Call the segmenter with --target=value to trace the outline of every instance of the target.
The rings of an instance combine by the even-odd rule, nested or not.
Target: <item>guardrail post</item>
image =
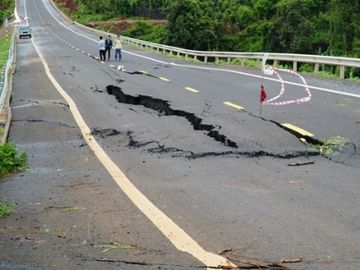
[[[320,67],[319,63],[315,63],[314,68],[314,72],[316,75],[319,71],[319,67]]]
[[[345,79],[345,66],[340,66],[340,79],[343,80]]]
[[[204,62],[206,65],[208,61],[208,57],[206,55],[204,58]]]
[[[296,72],[297,72],[297,63],[295,60],[293,63],[293,71]]]
[[[215,63],[218,64],[219,62],[219,57],[215,57]]]
[[[195,61],[199,60],[197,59],[197,55],[194,55],[194,61]]]
[[[273,66],[276,67],[278,66],[278,60],[274,60],[273,62]]]
[[[231,60],[231,58],[229,56],[227,59],[227,64],[230,64]]]
[[[186,62],[188,59],[188,54],[186,52],[185,57]]]

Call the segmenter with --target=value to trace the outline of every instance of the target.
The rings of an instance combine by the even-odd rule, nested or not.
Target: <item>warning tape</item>
[[[311,100],[312,95],[310,90],[305,79],[299,74],[298,73],[291,70],[283,69],[272,68],[273,73],[277,76],[281,84],[280,91],[280,93],[276,96],[268,100],[263,102],[264,105],[270,105],[277,106],[293,104],[299,104],[307,102]],[[274,102],[275,101],[279,99],[285,92],[285,85],[284,81],[280,75],[278,71],[289,73],[293,75],[295,75],[299,77],[303,83],[304,88],[306,93],[307,93],[307,96],[297,99],[284,101]]]

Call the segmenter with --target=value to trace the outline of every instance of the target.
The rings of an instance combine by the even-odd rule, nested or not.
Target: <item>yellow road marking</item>
[[[118,185],[139,210],[162,232],[164,236],[168,238],[175,247],[179,250],[190,254],[206,265],[209,268],[234,268],[238,267],[225,258],[217,254],[212,253],[205,250],[181,228],[176,224],[150,201],[147,197],[139,191],[120,169],[111,159],[101,147],[96,140],[88,126],[77,108],[76,104],[56,80],[53,76],[44,58],[41,54],[33,39],[32,38],[32,43],[37,53],[49,79],[68,104],[71,112],[85,140],[98,159],[102,164]]]
[[[233,108],[240,110],[246,110],[244,108],[234,103],[227,101],[225,102],[224,103],[224,104]]]
[[[185,89],[194,93],[198,93],[199,91],[199,90],[189,87],[185,87]]]
[[[315,136],[311,133],[301,128],[296,126],[289,123],[283,123],[285,124],[280,124],[283,126],[289,129],[293,130],[298,133],[304,136],[314,137],[312,136]]]
[[[159,79],[163,81],[170,82],[170,79],[168,79],[164,77],[158,77]]]

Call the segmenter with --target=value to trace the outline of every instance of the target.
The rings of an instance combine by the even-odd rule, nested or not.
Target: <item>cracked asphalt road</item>
[[[303,258],[302,262],[284,267],[313,270],[322,269],[358,269],[360,249],[360,195],[360,161],[358,153],[346,152],[331,160],[315,154],[295,136],[275,123],[292,123],[314,133],[316,138],[339,135],[349,139],[359,148],[359,99],[313,91],[312,101],[306,104],[277,107],[264,107],[262,118],[258,117],[258,97],[259,81],[246,76],[207,70],[198,70],[161,64],[124,53],[123,63],[128,72],[123,72],[109,66],[118,64],[113,62],[103,64],[67,45],[61,38],[87,52],[97,55],[96,44],[61,27],[49,14],[42,1],[27,0],[27,8],[31,21],[35,42],[44,56],[55,78],[74,100],[93,134],[110,157],[148,198],[205,249],[213,253],[232,250],[224,255],[234,260],[254,259],[276,264],[285,258]],[[17,209],[13,215],[1,221],[0,232],[0,268],[11,269],[22,267],[26,269],[125,269],[203,269],[204,265],[188,254],[179,251],[148,221],[115,184],[85,143],[67,105],[48,80],[30,40],[20,40],[17,45],[18,62],[14,79],[13,116],[10,139],[29,154],[30,170],[3,180],[0,184],[0,194],[16,201]],[[172,111],[182,111],[183,117],[167,115],[153,106],[134,105],[130,102],[121,103],[106,90],[111,84],[130,97],[146,96],[153,100],[166,101]],[[190,113],[196,121],[206,125],[236,144],[237,149],[206,135],[210,130],[195,130],[189,119]],[[310,78],[311,84],[319,86],[331,85],[351,91],[358,89],[358,85],[344,82],[331,82]],[[126,48],[132,52],[162,60],[173,61],[149,52]],[[268,95],[276,95],[279,85],[275,83],[265,82]],[[298,97],[300,87],[288,86],[287,97]],[[245,112],[225,106],[223,101],[230,101],[245,107]],[[289,167],[289,163],[315,161],[312,165]],[[183,89],[189,86],[200,91],[194,94]],[[20,15],[24,12],[23,2],[20,1]],[[112,251],[103,252],[109,244],[113,247]],[[150,76],[140,70],[148,71]]]

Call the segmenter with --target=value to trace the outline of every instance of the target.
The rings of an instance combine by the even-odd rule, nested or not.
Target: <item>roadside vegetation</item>
[[[26,169],[28,167],[27,162],[27,157],[26,153],[23,153],[19,154],[15,145],[16,144],[10,143],[6,143],[2,145],[0,145],[0,178],[10,174],[11,173],[22,171]]]
[[[0,199],[0,218],[5,217],[9,215],[13,212],[15,206],[14,203],[8,200]]]
[[[347,139],[340,136],[334,136],[330,137],[327,137],[321,140],[322,144],[308,144],[309,148],[314,150],[319,151],[320,155],[327,156],[332,156],[338,154],[347,146],[351,144],[351,143],[352,142]]]
[[[10,17],[14,10],[15,6],[15,0],[1,0],[0,3],[0,25],[1,27],[5,19]]]
[[[8,60],[9,50],[10,42],[10,38],[6,38],[5,36],[0,36],[0,71],[2,71]]]

